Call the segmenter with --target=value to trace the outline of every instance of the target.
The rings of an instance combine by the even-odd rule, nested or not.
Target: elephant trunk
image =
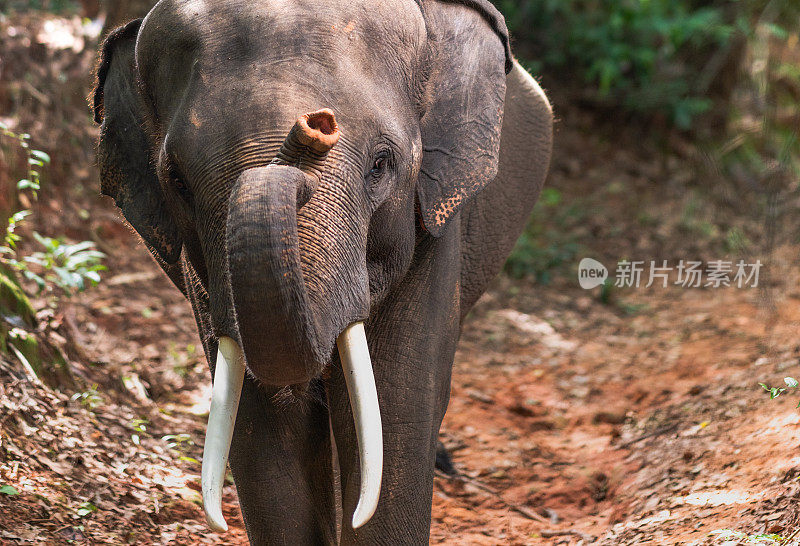
[[[202,488],[207,519],[214,530],[223,531],[227,529],[221,510],[221,494],[225,468],[246,366],[262,383],[279,386],[303,383],[319,375],[329,360],[336,343],[350,398],[358,441],[361,472],[360,498],[352,520],[354,529],[366,523],[377,508],[382,476],[382,432],[380,411],[364,326],[358,306],[345,309],[338,318],[333,318],[329,309],[321,309],[319,282],[308,285],[301,265],[297,218],[298,211],[311,198],[320,175],[315,170],[338,139],[338,130],[332,111],[324,110],[299,117],[275,160],[269,166],[244,170],[234,185],[228,205],[226,244],[231,290],[241,346],[231,338],[220,337],[202,471]],[[309,296],[308,286],[316,286],[316,305]],[[319,248],[311,246],[303,249],[313,255],[322,255]],[[329,276],[323,269],[315,275]]]
[[[323,164],[329,152],[338,141],[339,137],[339,129],[333,112],[328,108],[299,116],[272,163],[280,165],[289,165],[297,167],[305,172],[318,177]]]
[[[281,386],[306,382],[318,374],[329,357],[330,348],[320,343],[315,311],[311,309],[301,268],[296,218],[299,195],[308,187],[307,175],[295,167],[272,165],[266,167],[250,169],[241,174],[234,187],[230,198],[227,229],[227,243],[231,288],[242,348],[249,368],[259,380],[266,384]]]

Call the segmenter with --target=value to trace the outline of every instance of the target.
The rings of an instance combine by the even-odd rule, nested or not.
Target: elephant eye
[[[389,151],[380,151],[376,156],[372,167],[370,171],[370,175],[375,178],[380,177],[385,171],[388,165],[389,161]]]
[[[185,200],[191,199],[191,192],[185,182],[180,172],[175,168],[173,167],[169,169],[169,179],[172,186],[179,195]]]

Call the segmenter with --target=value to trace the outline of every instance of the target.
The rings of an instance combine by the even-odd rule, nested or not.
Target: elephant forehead
[[[247,147],[256,142],[276,151],[300,115],[329,107],[335,114],[340,131],[348,142],[360,137],[369,138],[378,133],[401,134],[405,113],[397,104],[402,102],[401,94],[394,90],[376,89],[360,82],[317,85],[308,82],[307,77],[252,78],[253,82],[246,85],[216,73],[204,74],[193,79],[182,94],[175,107],[161,117],[168,141],[167,151],[173,151],[177,147],[202,149],[204,154],[214,153],[211,148],[218,147],[223,150]]]
[[[334,2],[320,2],[316,0],[262,0],[257,2],[189,0],[162,0],[152,11],[141,30],[137,46],[137,59],[143,71],[157,73],[160,65],[191,62],[186,56],[202,60],[206,65],[225,64],[236,66],[254,62],[266,63],[291,59],[301,63],[321,63],[331,66],[346,58],[362,63],[374,63],[394,66],[413,63],[425,43],[427,34],[421,13],[414,0],[353,0]]]
[[[136,53],[139,75],[156,118],[156,125],[165,130],[182,108],[193,105],[189,120],[196,128],[226,118],[233,109],[250,117],[238,116],[237,123],[257,123],[258,119],[285,119],[291,122],[302,113],[324,107],[334,108],[338,112],[363,110],[365,119],[370,118],[370,105],[403,103],[412,93],[414,66],[427,38],[421,13],[413,0],[326,2],[267,0],[243,5],[241,1],[162,0],[149,15],[139,35]],[[283,106],[290,108],[285,114],[270,111]]]

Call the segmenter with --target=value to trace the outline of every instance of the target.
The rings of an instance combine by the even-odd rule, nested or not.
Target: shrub
[[[9,214],[4,240],[5,245],[0,247],[0,264],[20,272],[24,278],[35,283],[40,293],[44,292],[55,299],[62,295],[71,296],[74,291],[81,291],[100,282],[99,272],[105,269],[101,262],[104,257],[103,253],[97,251],[93,242],[87,241],[71,244],[62,237],[53,238],[44,236],[34,231],[31,236],[43,249],[25,256],[19,256],[18,245],[22,238],[17,232],[18,225],[31,214],[30,210],[25,209]],[[0,135],[13,141],[21,149],[26,160],[26,177],[16,182],[16,191],[20,193],[27,192],[35,201],[41,184],[41,171],[50,161],[49,155],[42,151],[31,149],[29,141],[31,135],[15,133],[0,123]]]
[[[0,0],[0,13],[12,11],[41,10],[53,12],[57,13],[66,11],[71,12],[77,11],[78,6],[78,2],[74,0]]]
[[[725,100],[732,89],[730,71],[736,71],[744,53],[742,46],[766,11],[777,31],[781,30],[780,23],[796,20],[800,8],[789,0],[772,2],[754,1],[624,0],[494,0],[504,14],[515,37],[518,53],[529,58],[535,71],[555,74],[560,80],[571,79],[586,87],[590,99],[641,114],[661,113],[680,128],[689,129],[697,116],[711,109],[715,98]]]
[[[47,337],[48,325],[39,323],[36,313],[42,309],[33,307],[26,292],[38,292],[47,298],[37,303],[43,307],[55,307],[59,300],[98,282],[103,254],[97,251],[91,241],[71,244],[60,238],[45,237],[34,231],[25,230],[21,235],[18,228],[32,212],[28,209],[16,210],[21,202],[29,204],[36,200],[41,182],[41,174],[51,159],[46,153],[30,148],[30,135],[16,133],[0,122],[0,214],[8,217],[4,238],[4,245],[0,246],[0,352],[17,358],[31,382],[44,382],[51,386],[68,386],[76,384],[63,351]],[[33,253],[26,249],[34,242],[44,249]],[[3,159],[12,155],[22,159],[9,165]],[[15,171],[22,171],[24,178],[12,176]]]

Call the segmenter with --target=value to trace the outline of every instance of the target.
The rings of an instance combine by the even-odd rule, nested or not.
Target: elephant
[[[249,540],[254,544],[423,544],[429,540],[437,435],[448,404],[455,350],[465,316],[501,269],[539,195],[549,167],[553,129],[552,108],[540,86],[513,57],[504,16],[487,0],[360,0],[317,2],[309,0],[160,0],[145,17],[113,30],[101,46],[92,109],[100,130],[97,148],[101,193],[111,197],[166,274],[191,303],[213,380],[212,399],[203,457],[202,486],[207,519],[214,530],[227,529],[219,504],[226,463],[230,464]]]

